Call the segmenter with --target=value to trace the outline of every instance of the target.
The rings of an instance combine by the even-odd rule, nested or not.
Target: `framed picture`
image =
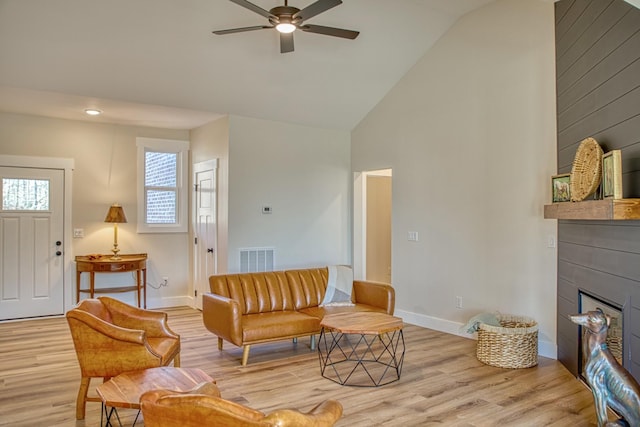
[[[602,176],[602,188],[603,198],[609,198],[618,199],[622,198],[622,178],[621,155],[621,150],[613,150],[603,155]]]
[[[562,174],[556,175],[551,177],[552,187],[552,203],[561,202],[566,202],[570,201],[570,174]]]

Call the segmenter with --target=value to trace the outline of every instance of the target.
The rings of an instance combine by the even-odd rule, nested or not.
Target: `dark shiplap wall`
[[[621,0],[563,0],[555,3],[556,45],[558,150],[558,173],[569,173],[578,144],[585,138],[594,137],[606,152],[613,149],[622,149],[623,189],[624,197],[640,197],[640,10]],[[558,221],[558,358],[572,372],[577,375],[578,365],[578,327],[568,320],[567,315],[578,312],[578,293],[580,289],[598,296],[625,308],[625,366],[640,381],[640,221]]]

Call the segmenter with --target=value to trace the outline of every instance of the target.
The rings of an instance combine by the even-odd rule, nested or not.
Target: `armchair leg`
[[[77,397],[76,408],[76,420],[84,420],[85,416],[86,405],[88,389],[90,384],[91,378],[89,377],[82,377],[80,386]]]
[[[180,367],[180,353],[177,353],[173,360],[173,366],[177,368],[178,367]]]
[[[223,347],[223,339],[219,337],[218,338],[218,350],[222,351]]]
[[[244,345],[243,350],[242,362],[242,366],[246,366],[248,359],[249,355],[250,345]]]

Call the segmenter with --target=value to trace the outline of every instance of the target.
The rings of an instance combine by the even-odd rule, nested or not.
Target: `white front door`
[[[217,232],[216,215],[217,211],[216,207],[217,195],[216,181],[217,159],[193,164],[195,190],[194,203],[194,270],[193,274],[194,280],[195,307],[202,310],[202,294],[210,291],[208,280],[209,276],[216,274],[217,270],[216,238]]]
[[[0,185],[3,195],[0,215],[0,320],[55,315],[64,314],[64,247],[63,243],[64,229],[64,171],[57,169],[43,169],[20,167],[0,167]]]

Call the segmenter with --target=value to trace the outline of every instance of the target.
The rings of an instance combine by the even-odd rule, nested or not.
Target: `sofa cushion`
[[[376,312],[387,313],[384,309],[368,305],[362,304],[356,304],[354,305],[334,305],[319,307],[311,307],[300,310],[300,312],[305,314],[316,318],[320,320],[326,315],[342,313],[347,312],[351,313],[354,312]]]
[[[263,272],[261,273],[248,273],[211,276],[209,280],[211,292],[238,301],[242,314],[251,314],[285,310],[292,310],[294,306],[294,300],[284,272]]]
[[[319,318],[294,311],[276,311],[278,312],[250,314],[243,316],[242,323],[243,342],[248,343],[280,339],[284,338],[317,333],[320,331]]]
[[[294,270],[285,271],[292,297],[293,297],[294,309],[299,310],[310,307],[318,306],[323,300],[326,290],[328,278],[328,267],[318,268]]]

